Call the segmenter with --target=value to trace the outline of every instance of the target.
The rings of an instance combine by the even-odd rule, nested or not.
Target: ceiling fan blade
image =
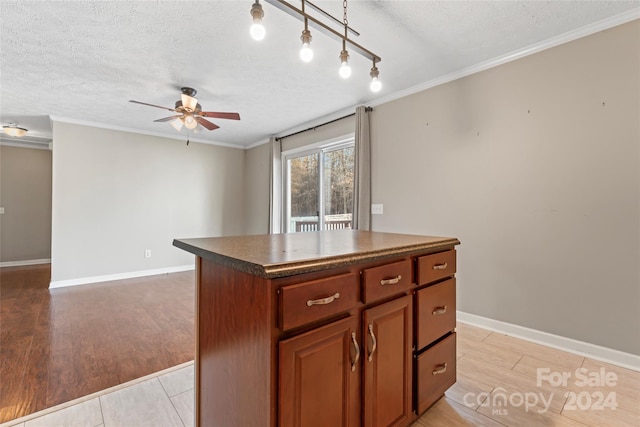
[[[201,117],[197,117],[196,119],[199,124],[211,131],[216,129],[220,127],[217,125]]]
[[[240,120],[240,116],[238,113],[226,112],[200,112],[199,115],[206,117],[210,117],[224,119]]]
[[[176,116],[171,116],[155,120],[153,121],[156,122],[165,122],[170,121],[174,119],[182,117],[181,115],[174,115]]]
[[[128,101],[130,102],[148,106],[164,109],[170,111],[175,112],[176,110],[166,107],[155,105],[138,101],[132,100]]]

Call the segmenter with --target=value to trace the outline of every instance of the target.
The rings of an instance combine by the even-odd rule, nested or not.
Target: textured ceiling
[[[310,121],[359,104],[368,103],[465,68],[499,57],[585,26],[623,14],[638,12],[639,1],[349,1],[349,24],[362,34],[356,41],[383,58],[379,66],[383,90],[375,95],[368,90],[370,62],[356,53],[351,53],[352,77],[343,81],[338,75],[340,43],[312,29],[315,58],[310,64],[299,61],[301,22],[264,2],[266,38],[258,43],[249,36],[251,1],[0,1],[0,118],[3,124],[12,121],[29,128],[33,135],[50,136],[50,129],[42,125],[42,115],[81,123],[96,124],[173,137],[180,135],[167,123],[152,122],[172,113],[127,102],[131,99],[171,107],[179,98],[181,85],[193,87],[205,111],[239,111],[242,121],[213,119],[221,129],[199,133],[192,140],[247,146]],[[342,1],[316,1],[318,5],[341,19]]]

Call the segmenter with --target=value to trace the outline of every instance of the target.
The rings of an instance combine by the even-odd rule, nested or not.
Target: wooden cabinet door
[[[280,342],[279,373],[279,427],[360,427],[360,355],[362,350],[358,330],[358,319],[353,316]]]
[[[366,310],[363,314],[363,364],[364,368],[363,417],[365,427],[383,427],[408,425],[412,417],[412,325],[411,296],[409,295]]]

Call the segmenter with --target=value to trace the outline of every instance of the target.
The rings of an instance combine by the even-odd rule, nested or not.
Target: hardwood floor
[[[178,273],[48,290],[50,275],[50,265],[0,268],[0,423],[38,411],[192,360],[194,356],[194,272]]]
[[[0,269],[0,423],[7,421],[193,360],[194,272],[171,274],[99,284],[48,290],[49,266]],[[483,329],[460,323],[457,327],[457,383],[413,425],[419,427],[517,426],[598,427],[623,427],[640,426],[640,373]],[[148,420],[149,407],[158,407],[154,400],[164,393],[166,412],[176,411],[184,426],[191,426],[193,407],[193,390],[189,389],[193,376],[193,365],[181,370],[186,376],[180,389],[158,388],[158,393],[146,393],[142,384],[128,386],[123,390],[93,399],[95,425],[118,427],[143,424],[121,420]],[[60,425],[47,420],[64,418],[75,421],[86,409],[87,402],[81,402],[52,414],[38,413],[34,417],[54,417],[35,419],[33,425]],[[126,395],[128,404],[107,405],[119,395]],[[585,377],[596,378],[600,383],[582,384],[578,372]],[[554,384],[552,378],[563,374],[569,377],[562,384]],[[30,423],[17,422],[19,427],[31,427]],[[164,427],[161,422],[151,422],[153,426]]]

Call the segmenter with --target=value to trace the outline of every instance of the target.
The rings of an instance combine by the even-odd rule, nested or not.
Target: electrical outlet
[[[379,214],[379,215],[383,214],[383,204],[372,204],[371,207],[371,214]]]
[[[146,251],[145,249],[145,258],[150,258],[151,256],[151,250],[147,249]]]

